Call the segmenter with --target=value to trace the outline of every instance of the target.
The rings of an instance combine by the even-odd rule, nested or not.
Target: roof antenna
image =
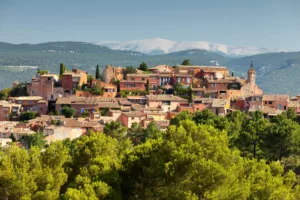
[[[250,68],[253,69],[253,60],[252,58]]]

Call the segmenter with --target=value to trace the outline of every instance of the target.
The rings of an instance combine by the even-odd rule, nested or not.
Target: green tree
[[[300,125],[288,118],[286,114],[281,114],[274,117],[271,124],[269,125],[263,138],[263,145],[266,155],[266,159],[271,160],[280,160],[284,157],[288,157],[289,156],[295,152],[300,153],[299,147],[300,143],[300,127],[298,126]]]
[[[123,72],[124,74],[124,78],[126,79],[127,78],[127,74],[135,74],[137,71],[135,67],[131,66],[126,66]]]
[[[239,137],[238,142],[238,147],[241,151],[243,156],[248,156],[254,158],[262,158],[263,154],[262,149],[262,140],[264,137],[268,125],[268,121],[264,118],[262,112],[260,111],[257,111],[250,113],[250,118],[247,118],[244,122],[242,126],[242,130]]]
[[[20,117],[20,121],[26,121],[36,118],[38,114],[36,112],[30,111],[25,112],[21,113]]]
[[[72,108],[68,106],[64,106],[61,112],[66,118],[70,118],[74,116],[75,114],[75,110]]]
[[[148,67],[146,63],[144,62],[143,62],[139,65],[139,69],[143,71],[148,71]]]
[[[1,90],[0,95],[0,100],[7,100],[9,96],[12,89],[10,88],[3,88],[5,89]]]
[[[48,72],[49,71],[45,70],[38,69],[37,72],[40,76],[41,75],[48,74]]]
[[[44,136],[42,132],[39,132],[35,134],[25,135],[24,138],[25,146],[26,146],[30,149],[35,146],[41,149],[45,147],[47,141],[45,139],[44,141]]]
[[[145,130],[141,127],[141,125],[135,122],[134,122],[131,127],[127,130],[127,134],[126,137],[130,139],[134,145],[136,145],[140,144],[144,142],[146,138]]]
[[[120,141],[125,136],[127,129],[127,128],[120,123],[116,121],[111,121],[113,122],[107,123],[105,124],[104,129],[104,133],[107,135],[117,139]]]
[[[147,94],[149,94],[150,88],[149,78],[148,80],[147,78],[146,86],[146,90]]]
[[[60,76],[66,71],[66,67],[62,62],[60,65]]]
[[[21,83],[12,88],[12,90],[10,92],[10,96],[12,97],[27,96],[28,96],[27,89],[27,83]]]
[[[180,125],[180,121],[185,120],[191,120],[193,119],[193,115],[187,111],[183,111],[179,113],[174,117],[170,119],[170,124],[173,125],[178,126]]]
[[[99,65],[97,65],[96,70],[95,78],[98,80],[102,79],[101,78],[100,72]]]
[[[88,75],[87,77],[87,81],[89,86],[92,86],[92,82],[94,77],[92,75]]]
[[[185,59],[182,63],[182,65],[187,65],[185,66],[192,65],[189,59]]]

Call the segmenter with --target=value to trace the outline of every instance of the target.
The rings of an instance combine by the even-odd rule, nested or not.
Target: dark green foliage
[[[147,78],[146,87],[146,91],[149,95],[150,87],[149,78],[148,80]]]
[[[189,59],[185,59],[182,63],[182,65],[186,65],[187,66],[192,65]]]
[[[46,140],[44,140],[44,136],[42,132],[39,132],[35,134],[25,135],[23,139],[24,142],[26,147],[30,148],[29,149],[35,146],[41,149],[45,147],[46,143]]]
[[[127,78],[127,74],[135,74],[136,72],[136,68],[132,66],[126,66],[123,73],[124,73],[125,80]]]
[[[147,91],[141,90],[122,90],[121,93],[120,91],[121,97],[126,98],[128,96],[133,96],[146,95],[147,93]]]
[[[35,112],[32,111],[29,111],[21,113],[20,117],[20,121],[27,121],[35,118],[39,115]]]
[[[59,72],[60,76],[66,71],[66,67],[62,62],[60,65],[60,71]]]
[[[143,62],[139,65],[139,69],[143,71],[148,71],[148,67],[146,63],[144,62]]]
[[[241,86],[242,85],[238,82],[234,83],[232,83],[228,84],[227,89],[234,90],[240,90]]]
[[[10,94],[12,89],[10,88],[6,88],[0,91],[0,100],[7,100]]]
[[[95,78],[98,80],[102,79],[101,78],[100,72],[99,65],[97,65],[96,68]]]
[[[218,117],[206,110],[202,115],[200,114],[179,113],[173,123],[166,132],[160,132],[155,122],[151,122],[145,130],[135,122],[125,135],[126,129],[118,122],[106,123],[104,130],[107,134],[91,132],[72,141],[68,138],[62,142],[52,143],[43,151],[35,146],[43,147],[43,136],[39,134],[36,140],[30,139],[32,145],[30,151],[14,146],[0,149],[1,162],[0,167],[0,196],[5,199],[85,199],[109,199],[113,200],[156,199],[194,200],[207,199],[215,200],[240,199],[280,199],[299,200],[300,188],[296,175],[292,170],[299,172],[300,167],[298,144],[293,142],[289,143],[293,148],[286,149],[282,159],[284,166],[279,162],[260,160],[240,156],[240,152],[235,147],[229,148],[229,140],[227,130],[232,135],[239,132],[232,129],[251,129],[252,123],[247,120],[260,121],[261,113],[253,113],[250,119],[245,113],[237,112],[230,113],[227,117]],[[287,127],[294,124],[298,130],[297,124],[283,115],[267,123]],[[277,133],[286,131],[279,127],[277,132],[271,128],[272,132]],[[275,155],[280,152],[270,152]],[[197,120],[196,124],[192,119]],[[247,128],[242,127],[247,124]],[[287,137],[282,138],[286,141]]]
[[[72,108],[68,106],[64,106],[61,112],[66,118],[70,118],[74,116],[75,114],[75,110]]]
[[[38,69],[37,72],[40,76],[41,75],[48,74],[48,72],[49,71],[45,70]]]
[[[105,124],[104,129],[104,133],[107,135],[117,139],[120,141],[121,140],[125,137],[126,132],[127,128],[122,125],[121,123],[115,121],[111,121],[113,122],[107,123]]]
[[[27,84],[25,83],[21,83],[19,84],[12,88],[12,89],[9,94],[9,96],[14,97],[24,96],[28,96],[27,89]]]

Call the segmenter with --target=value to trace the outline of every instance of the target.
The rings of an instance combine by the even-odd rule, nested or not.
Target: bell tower
[[[254,85],[255,85],[256,77],[256,73],[253,66],[253,62],[251,60],[251,64],[250,67],[248,71],[248,82]]]

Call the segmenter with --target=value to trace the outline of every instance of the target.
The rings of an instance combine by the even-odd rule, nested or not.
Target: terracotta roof
[[[279,101],[285,101],[289,100],[290,96],[289,98],[289,95],[281,94],[264,94],[263,97],[263,101],[276,101],[274,100]]]
[[[98,99],[95,97],[88,97],[90,98],[84,97],[59,97],[56,102],[56,104],[82,104],[97,105],[98,103]]]
[[[280,110],[266,106],[263,106],[261,109],[261,110],[264,114],[273,115],[277,115],[282,113],[283,111],[284,110]]]
[[[186,102],[189,100],[185,99],[184,99],[178,96],[172,95],[148,95],[146,96],[148,100],[163,101],[178,101]]]
[[[71,118],[67,118],[63,120],[65,128],[66,127],[76,127],[89,128],[102,126],[98,121],[94,120],[84,120],[82,121]]]
[[[293,101],[289,102],[289,103],[288,107],[299,108],[300,108],[300,102],[298,101]]]
[[[127,96],[127,99],[146,99],[146,96]]]
[[[188,77],[192,78],[194,76],[190,74],[183,74],[177,73],[176,72],[175,77]]]
[[[120,105],[116,102],[102,102],[98,105],[99,107],[100,108],[120,108]]]
[[[195,97],[197,98],[193,99],[193,101],[200,101],[204,104],[212,104],[215,99],[207,98],[199,98]]]
[[[23,100],[42,100],[43,98],[44,97],[36,96],[22,96],[20,97],[16,97],[15,99],[16,101]]]
[[[123,112],[122,114],[126,115],[128,117],[141,117],[146,116],[146,114],[142,112],[138,111],[133,111],[129,112]]]
[[[124,83],[145,83],[145,81],[141,81],[131,80],[123,80],[119,82]]]
[[[127,77],[149,77],[153,74],[127,74]]]
[[[169,124],[170,124],[169,120],[165,120],[161,121],[156,121],[154,122],[158,124],[157,125],[161,128],[168,128]]]
[[[227,67],[219,66],[192,66],[178,65],[179,68],[194,69],[200,69],[207,72],[225,71],[228,71]]]

